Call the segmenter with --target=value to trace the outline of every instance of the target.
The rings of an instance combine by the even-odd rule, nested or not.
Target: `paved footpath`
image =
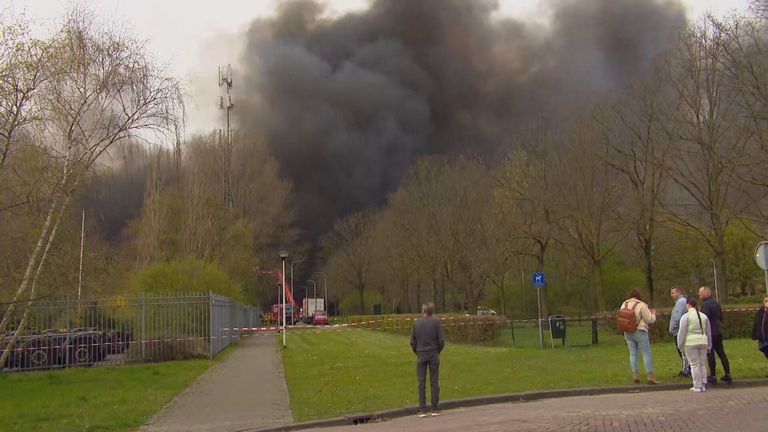
[[[229,357],[214,366],[152,418],[139,432],[233,432],[255,427],[265,427],[291,423],[293,419],[289,406],[289,399],[277,339],[272,333],[245,338]]]
[[[630,432],[681,432],[685,431],[708,432],[768,432],[768,387],[732,388],[719,386],[707,392],[695,394],[687,390],[675,390],[655,392],[569,397],[519,403],[507,403],[444,411],[441,417],[419,418],[414,415],[365,425],[310,429],[315,432],[335,431],[344,432],[387,432],[413,430],[422,432],[511,431],[527,431],[542,432],[546,431],[601,432],[605,431]]]

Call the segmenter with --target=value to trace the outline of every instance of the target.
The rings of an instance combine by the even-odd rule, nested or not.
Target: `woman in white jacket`
[[[707,352],[711,350],[712,346],[712,338],[709,320],[706,315],[700,312],[697,308],[697,302],[693,299],[687,299],[687,313],[683,315],[680,321],[680,326],[677,338],[678,348],[684,353],[690,364],[693,382],[693,386],[690,390],[694,392],[702,392],[706,390],[704,379],[707,375]]]

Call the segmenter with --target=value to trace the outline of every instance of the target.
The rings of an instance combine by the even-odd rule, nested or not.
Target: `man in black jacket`
[[[417,356],[417,369],[419,404],[419,417],[427,417],[426,396],[426,373],[428,368],[430,375],[432,416],[437,416],[441,414],[438,408],[439,398],[439,354],[443,350],[445,343],[443,331],[440,320],[434,316],[434,303],[429,303],[422,306],[422,317],[414,322],[410,343],[413,351]]]
[[[763,297],[763,306],[757,311],[754,322],[752,334],[752,339],[758,341],[758,348],[765,356],[768,360],[768,296]]]
[[[722,312],[720,304],[712,297],[712,289],[706,286],[701,286],[698,291],[699,296],[702,301],[701,310],[709,319],[711,328],[712,344],[712,350],[707,353],[709,371],[709,375],[706,381],[711,384],[716,384],[717,380],[716,375],[716,365],[715,352],[720,359],[724,370],[724,374],[720,379],[728,384],[732,382],[730,374],[730,365],[723,346],[722,319]]]

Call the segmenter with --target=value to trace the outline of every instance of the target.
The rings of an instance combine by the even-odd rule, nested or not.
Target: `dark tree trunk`
[[[421,295],[421,278],[417,277],[416,299],[416,312],[419,313],[422,304]]]
[[[548,295],[547,286],[545,285],[540,288],[541,300],[541,310],[542,318],[547,319],[550,315],[550,309],[548,303]],[[537,258],[537,272],[544,272],[544,266],[545,260],[543,250]]]
[[[653,306],[655,305],[654,294],[653,264],[653,241],[647,238],[643,240],[644,268],[646,285],[649,295],[649,305]]]

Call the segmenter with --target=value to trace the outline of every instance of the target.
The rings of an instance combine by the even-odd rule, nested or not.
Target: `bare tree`
[[[731,162],[737,168],[736,173],[742,175],[753,198],[753,203],[748,210],[749,216],[758,220],[764,224],[768,221],[768,211],[765,200],[768,193],[768,179],[766,167],[768,163],[768,98],[768,22],[764,19],[767,15],[762,15],[763,19],[735,15],[722,19],[711,16],[707,18],[707,24],[715,29],[722,37],[722,54],[717,58],[725,76],[728,90],[735,96],[732,101],[740,111],[731,120],[740,123],[742,128],[748,132],[744,155],[734,153]],[[765,2],[754,2],[764,14],[767,10]]]
[[[375,221],[372,214],[356,213],[345,217],[334,224],[332,231],[324,236],[321,242],[326,258],[327,266],[326,271],[342,284],[341,288],[347,287],[353,289],[359,297],[360,305],[360,313],[366,313],[366,295],[372,283],[371,274],[373,251],[370,243],[371,235],[371,230]]]
[[[560,200],[560,195],[555,192],[556,169],[552,152],[553,144],[550,136],[537,129],[525,137],[521,147],[528,150],[519,150],[509,155],[494,177],[496,183],[495,192],[496,206],[500,216],[508,226],[506,239],[508,243],[505,255],[511,259],[515,254],[534,258],[536,271],[543,273],[546,269],[546,259],[549,248],[555,241],[555,234],[559,222],[565,217]],[[549,297],[546,287],[541,287],[541,316],[549,316]]]
[[[181,93],[178,81],[166,75],[163,70],[154,65],[141,42],[98,24],[89,12],[74,8],[68,15],[61,29],[51,40],[50,51],[45,57],[47,80],[36,94],[34,103],[41,107],[41,121],[36,123],[37,135],[46,148],[59,160],[60,171],[55,194],[52,198],[36,244],[30,256],[25,272],[11,303],[0,324],[0,332],[4,331],[14,313],[18,301],[27,290],[29,301],[36,299],[37,281],[45,266],[46,257],[54,241],[62,217],[81,181],[98,158],[116,143],[137,135],[161,137],[169,134],[174,137],[180,122]],[[18,336],[25,327],[29,312],[27,307],[13,337]]]
[[[374,250],[374,265],[375,278],[383,281],[384,287],[383,291],[398,303],[403,311],[419,312],[419,296],[413,297],[410,288],[411,284],[416,282],[415,269],[411,252],[408,247],[408,240],[402,230],[398,228],[399,222],[395,213],[391,208],[384,210],[373,231],[372,238],[372,246]]]
[[[143,202],[140,215],[132,227],[135,232],[135,240],[136,258],[140,264],[148,264],[169,256],[168,245],[168,240],[171,235],[171,211],[167,194],[168,187],[165,180],[165,175],[167,171],[168,153],[164,151],[159,151],[152,156],[150,172],[144,190]]]
[[[666,214],[675,222],[693,229],[707,243],[718,265],[717,280],[722,301],[728,301],[728,271],[725,256],[725,241],[727,228],[737,218],[741,216],[752,201],[743,181],[743,163],[737,160],[747,154],[746,149],[750,139],[750,133],[739,120],[738,96],[729,90],[728,76],[721,61],[725,54],[725,34],[709,20],[696,25],[690,25],[682,35],[679,48],[668,64],[670,80],[676,101],[672,126],[677,140],[674,153],[666,159],[665,170],[675,187],[670,189],[662,201]]]
[[[618,216],[617,209],[622,205],[621,201],[624,193],[621,183],[613,170],[604,163],[597,126],[593,123],[584,121],[577,125],[567,137],[567,147],[560,155],[556,169],[557,175],[556,186],[565,216],[559,223],[561,241],[575,249],[590,266],[592,291],[591,293],[592,313],[606,310],[605,284],[603,278],[603,261],[627,235],[628,231]]]
[[[595,119],[601,127],[606,153],[605,162],[625,179],[628,185],[626,199],[617,214],[631,227],[642,252],[646,285],[650,298],[650,303],[654,304],[654,241],[660,210],[659,199],[668,181],[662,164],[670,156],[673,146],[672,139],[666,125],[669,115],[665,109],[671,105],[668,90],[665,85],[665,81],[658,73],[650,78],[637,84],[625,93],[599,107],[595,113]]]

